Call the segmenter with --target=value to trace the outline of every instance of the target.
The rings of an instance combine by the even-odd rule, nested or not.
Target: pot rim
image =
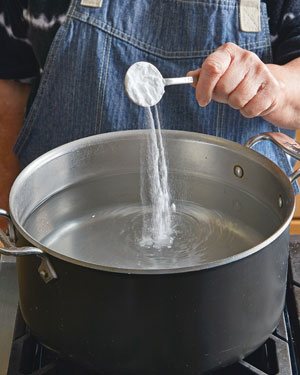
[[[291,182],[285,173],[273,162],[263,155],[238,143],[218,137],[199,133],[177,130],[162,130],[162,133],[167,134],[174,138],[198,141],[216,145],[226,149],[230,148],[238,152],[247,153],[251,160],[262,164],[280,179],[281,179],[286,189],[291,191],[288,193],[293,199],[288,210],[290,213],[280,227],[269,237],[255,246],[232,256],[206,263],[186,267],[151,269],[133,269],[105,266],[87,262],[64,255],[45,246],[31,236],[15,218],[14,208],[12,203],[18,187],[31,171],[41,166],[58,157],[76,150],[87,147],[86,145],[99,144],[98,138],[101,137],[102,142],[108,142],[116,138],[123,139],[134,136],[144,137],[146,133],[150,133],[148,129],[141,129],[137,130],[128,130],[95,135],[79,139],[62,145],[45,153],[33,161],[21,171],[12,186],[9,197],[10,216],[17,230],[27,241],[47,254],[59,259],[81,266],[88,268],[116,273],[139,274],[143,275],[183,273],[204,270],[214,268],[235,262],[248,257],[258,252],[272,243],[288,228],[292,219],[295,209],[295,197]]]

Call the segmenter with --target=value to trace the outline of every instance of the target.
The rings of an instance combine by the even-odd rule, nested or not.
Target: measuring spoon
[[[161,99],[165,91],[165,86],[193,83],[197,82],[197,77],[191,77],[164,78],[156,67],[151,63],[140,61],[142,62],[137,62],[130,66],[125,75],[124,81],[125,91],[132,102],[140,106],[149,107],[156,105]]]

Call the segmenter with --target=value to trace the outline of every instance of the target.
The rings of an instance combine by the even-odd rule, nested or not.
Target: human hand
[[[188,76],[199,76],[197,84],[192,84],[196,89],[196,98],[200,106],[205,106],[209,104],[212,99],[218,102],[227,104],[231,107],[240,111],[243,116],[249,118],[259,116],[263,116],[270,117],[272,122],[272,113],[278,110],[280,105],[283,93],[283,86],[282,82],[276,79],[272,72],[272,68],[262,62],[257,55],[252,52],[243,49],[232,43],[226,43],[220,47],[213,53],[206,58],[201,68],[187,73]]]

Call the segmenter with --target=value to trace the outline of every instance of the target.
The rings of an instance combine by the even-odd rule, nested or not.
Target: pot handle
[[[290,137],[285,134],[277,132],[265,132],[252,137],[246,142],[245,146],[249,148],[253,147],[256,144],[261,141],[266,140],[272,141],[275,144],[280,148],[286,153],[298,160],[300,160],[300,144]],[[291,183],[295,181],[300,175],[300,169],[297,169],[289,178]]]
[[[0,216],[4,217],[8,220],[9,226],[9,234],[11,235],[7,236],[0,228],[0,254],[8,256],[14,256],[37,255],[42,255],[43,251],[37,248],[33,247],[16,247],[14,243],[16,236],[15,238],[15,233],[11,219],[9,214],[4,210],[0,209]]]

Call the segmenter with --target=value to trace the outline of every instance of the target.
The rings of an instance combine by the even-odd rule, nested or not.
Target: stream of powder
[[[168,174],[166,158],[157,107],[155,105],[155,117],[153,117],[150,107],[146,108],[148,121],[150,129],[150,135],[148,139],[147,174],[141,173],[141,197],[144,208],[147,206],[144,190],[144,178],[146,177],[149,185],[150,201],[150,215],[145,212],[143,223],[142,238],[140,242],[140,246],[153,247],[159,249],[163,247],[171,247],[173,242],[173,237],[172,214],[175,210],[175,205],[171,204],[171,200],[168,181]],[[155,123],[158,125],[156,130]]]

